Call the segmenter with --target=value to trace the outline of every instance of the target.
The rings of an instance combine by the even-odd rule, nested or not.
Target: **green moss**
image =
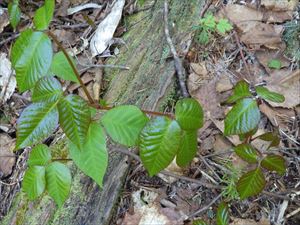
[[[283,36],[283,38],[286,43],[287,47],[285,53],[286,53],[288,57],[293,58],[295,62],[299,64],[300,60],[300,45],[299,41],[300,31],[300,27],[296,20],[294,20],[286,23],[285,24],[285,30]]]

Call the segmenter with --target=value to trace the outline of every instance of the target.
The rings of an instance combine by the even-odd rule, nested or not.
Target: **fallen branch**
[[[168,22],[168,5],[167,0],[165,0],[164,5],[164,30],[166,39],[169,47],[173,56],[174,60],[175,68],[180,87],[183,97],[189,97],[190,95],[188,92],[185,81],[186,79],[186,73],[184,68],[183,67],[181,59],[179,58],[169,33]]]

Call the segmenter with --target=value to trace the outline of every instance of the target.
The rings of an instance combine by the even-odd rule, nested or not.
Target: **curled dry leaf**
[[[100,54],[104,52],[109,45],[111,40],[112,40],[114,33],[118,25],[122,15],[122,11],[125,4],[125,0],[119,0],[117,1],[116,1],[110,13],[106,17],[99,25],[96,30],[95,33],[90,42],[90,49],[93,57]]]

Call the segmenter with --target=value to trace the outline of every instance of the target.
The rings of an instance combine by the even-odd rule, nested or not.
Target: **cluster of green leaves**
[[[168,166],[175,157],[178,166],[186,166],[195,156],[197,149],[197,131],[203,124],[203,112],[199,103],[193,99],[183,99],[177,102],[175,113],[176,121],[164,116],[155,117],[150,120],[138,107],[131,105],[118,106],[108,111],[99,119],[93,118],[93,111],[85,100],[76,95],[65,95],[57,78],[78,82],[77,78],[64,53],[60,52],[53,54],[51,41],[45,31],[51,21],[54,9],[54,0],[46,0],[44,5],[37,10],[33,20],[36,29],[24,30],[13,45],[11,56],[12,64],[16,72],[17,83],[20,92],[31,90],[33,103],[24,109],[17,123],[17,137],[16,150],[31,146],[37,146],[33,149],[28,163],[29,168],[26,172],[23,189],[28,195],[31,200],[39,197],[46,189],[60,207],[66,198],[70,188],[71,178],[69,168],[57,162],[50,163],[51,155],[47,147],[39,144],[55,131],[59,124],[68,139],[69,154],[73,161],[84,173],[92,178],[102,187],[104,177],[108,162],[108,155],[106,147],[106,133],[115,142],[128,147],[135,146],[140,147],[140,156],[145,167],[151,176],[156,174]]]
[[[63,204],[69,193],[71,185],[71,175],[69,170],[64,164],[57,162],[51,162],[51,156],[50,149],[46,145],[40,144],[32,149],[30,156],[27,163],[29,167],[26,171],[23,181],[23,189],[27,194],[29,199],[33,200],[40,196],[46,189],[49,194],[60,207]]]
[[[232,25],[230,23],[227,19],[222,18],[217,21],[215,17],[210,13],[207,14],[203,17],[205,18],[200,19],[200,23],[199,24],[196,28],[198,32],[197,36],[197,40],[198,40],[200,44],[204,44],[204,45],[208,44],[212,34],[216,32],[220,33],[221,35],[225,35],[225,34],[233,29]]]
[[[234,148],[235,153],[242,159],[250,164],[257,164],[256,168],[246,173],[240,177],[237,183],[237,190],[241,199],[243,199],[260,193],[263,189],[266,183],[262,168],[272,171],[276,171],[279,175],[283,175],[286,169],[284,157],[266,152],[265,154],[261,153],[262,150],[255,149],[251,144],[254,139],[251,138],[256,132],[261,117],[259,108],[256,100],[251,92],[248,83],[241,81],[234,87],[233,95],[228,98],[227,103],[235,104],[226,116],[224,134],[227,135],[239,135],[243,142]],[[255,87],[255,91],[259,99],[269,101],[278,102],[282,102],[286,99],[282,95],[268,90],[267,88],[260,86]],[[270,142],[269,147],[279,146],[280,140],[276,133],[269,132],[256,137],[256,139],[259,139]]]

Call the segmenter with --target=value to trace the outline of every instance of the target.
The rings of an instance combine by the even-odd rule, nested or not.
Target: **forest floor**
[[[192,218],[201,218],[208,222],[214,221],[218,202],[222,199],[230,200],[230,224],[239,225],[262,225],[281,224],[296,225],[300,224],[300,72],[299,68],[300,56],[300,37],[299,2],[294,0],[270,1],[207,1],[203,18],[218,21],[227,18],[233,28],[222,34],[216,30],[205,30],[199,16],[199,26],[190,28],[193,35],[188,51],[179,55],[183,60],[183,65],[187,73],[187,88],[191,96],[200,102],[205,113],[205,122],[198,134],[198,150],[197,155],[188,168],[181,168],[172,163],[166,170],[176,174],[177,178],[161,174],[150,178],[140,163],[134,159],[130,160],[131,166],[112,224],[184,224],[191,224]],[[264,192],[257,196],[241,201],[238,196],[235,184],[244,169],[249,166],[233,153],[232,148],[240,143],[239,138],[223,137],[224,117],[231,107],[223,104],[232,92],[234,85],[243,78],[253,87],[262,85],[285,96],[285,103],[262,102],[260,109],[263,113],[256,135],[275,130],[280,136],[280,145],[269,150],[286,158],[287,171],[284,176],[280,176],[270,172],[266,174],[267,185]],[[93,67],[94,64],[105,64],[110,57],[118,57],[119,48],[125,48],[121,38],[126,32],[126,17],[142,10],[151,10],[152,1],[142,1],[128,0],[125,5],[121,21],[114,34],[117,42],[112,43],[96,62],[92,62],[86,55],[86,49],[96,27],[111,11],[112,5],[103,0],[99,0],[97,4],[88,9],[69,10],[78,5],[85,5],[90,1],[82,0],[58,1],[52,27],[53,32],[57,35],[65,48],[75,53],[76,60],[86,86],[91,90],[96,99],[105,94],[106,84],[102,68]],[[7,213],[15,193],[19,191],[22,174],[17,171],[26,161],[27,155],[21,151],[15,153],[11,151],[14,147],[16,135],[16,122],[20,113],[31,101],[30,92],[19,94],[16,88],[15,78],[5,71],[10,63],[9,56],[12,44],[22,30],[31,22],[26,19],[21,22],[17,33],[9,26],[8,12],[3,9],[7,6],[6,1],[0,3],[0,109],[0,218]],[[180,98],[180,87],[171,97],[164,107],[165,112],[173,112],[176,101]],[[41,2],[29,1],[22,6],[22,12],[32,16],[33,10],[41,5]],[[70,93],[76,93],[85,98],[83,91],[79,85],[65,82],[64,87]],[[257,149],[264,149],[269,143],[256,139],[253,144]],[[46,140],[47,145],[60,138],[59,133]],[[192,181],[195,180],[208,183],[220,188],[211,188]],[[117,69],[128,69],[123,66]],[[183,179],[188,177],[192,180]],[[166,56],[172,58],[171,54]]]

